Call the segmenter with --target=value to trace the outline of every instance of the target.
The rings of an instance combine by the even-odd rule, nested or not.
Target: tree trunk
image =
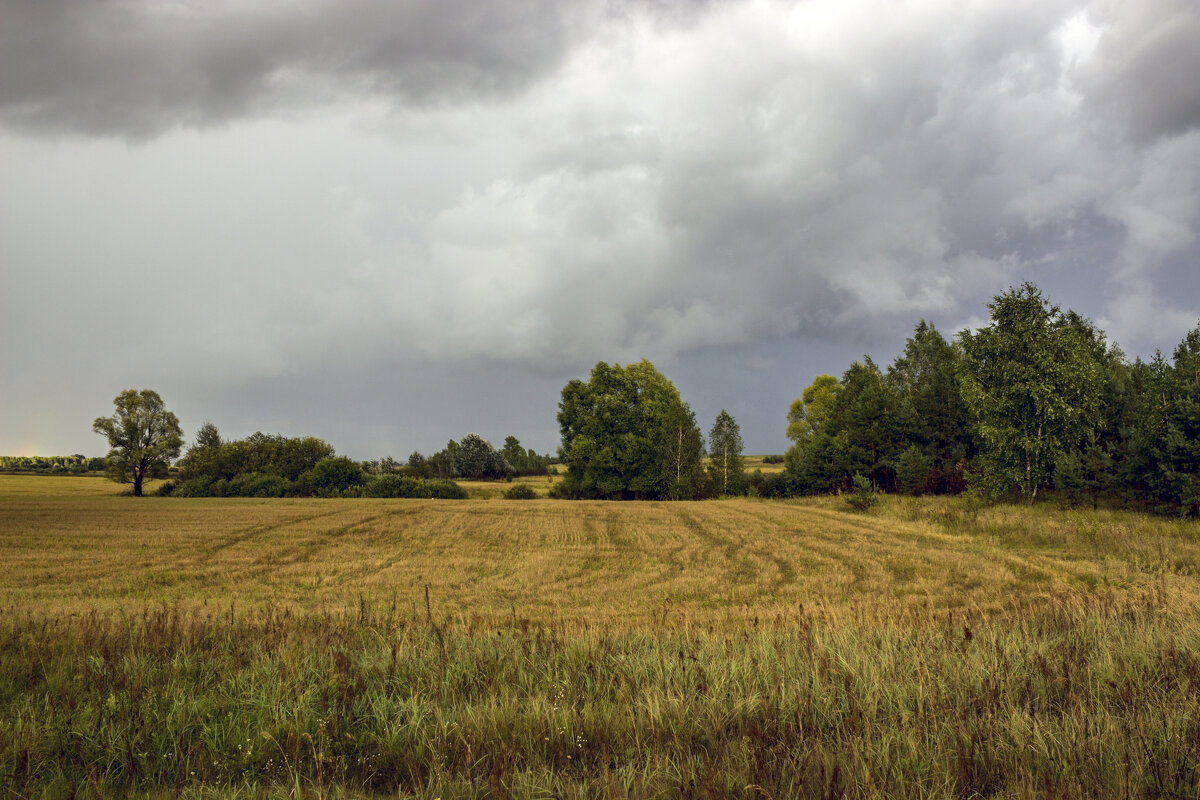
[[[133,475],[133,496],[138,497],[144,496],[142,491],[144,472],[135,469]]]

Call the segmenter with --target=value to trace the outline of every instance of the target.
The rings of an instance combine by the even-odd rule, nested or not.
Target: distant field
[[[97,478],[0,477],[0,778],[19,796],[300,796],[525,797],[970,797],[1195,796],[1200,782],[1200,524],[1131,514],[1002,506],[973,512],[956,499],[889,499],[872,515],[850,514],[836,497],[790,502],[615,503],[550,501],[291,500],[128,498]]]
[[[895,501],[879,516],[852,515],[835,499],[783,502],[736,500],[689,503],[629,503],[479,500],[459,501],[127,498],[113,495],[121,487],[99,479],[0,476],[0,606],[32,612],[74,612],[180,603],[276,604],[308,610],[351,608],[361,601],[419,601],[427,583],[440,607],[467,616],[523,615],[611,625],[648,624],[666,614],[722,624],[753,617],[785,621],[802,604],[837,614],[865,606],[890,613],[915,608],[992,615],[1054,594],[1102,588],[1118,593],[1167,590],[1178,604],[1200,601],[1198,526],[1119,513],[1030,512],[1009,506],[983,511],[972,524],[951,500]]]

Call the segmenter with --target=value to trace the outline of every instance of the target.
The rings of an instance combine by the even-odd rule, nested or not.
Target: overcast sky
[[[886,366],[922,317],[948,335],[986,319],[986,301],[1011,285],[1032,279],[1057,303],[1091,317],[1132,356],[1171,350],[1200,319],[1200,6],[1190,0],[852,0],[671,2],[516,0],[0,0],[0,454],[103,454],[108,446],[90,427],[123,388],[155,388],[181,419],[188,441],[207,418],[228,438],[263,432],[320,436],[357,459],[433,451],[473,430],[499,444],[510,433],[542,452],[556,449],[559,389],[599,361],[652,360],[680,389],[706,431],[722,407],[740,422],[748,452],[783,452],[786,407],[819,372],[838,374],[865,352]]]

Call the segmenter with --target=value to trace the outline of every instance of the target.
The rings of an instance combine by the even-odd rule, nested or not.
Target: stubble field
[[[835,497],[798,502],[590,503],[561,501],[253,500],[126,498],[97,479],[0,477],[0,783],[14,796],[271,796],[568,797],[1200,796],[1200,526],[1133,514],[1003,506],[973,511],[956,499],[889,500],[872,515],[849,514]]]

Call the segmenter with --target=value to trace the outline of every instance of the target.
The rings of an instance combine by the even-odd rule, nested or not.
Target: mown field
[[[613,503],[530,501],[289,500],[126,498],[96,478],[0,477],[0,784],[10,796],[791,797],[1200,797],[1200,525],[1132,514],[1002,506],[974,511],[957,499],[891,499],[870,515],[850,514],[836,497],[793,502]]]

